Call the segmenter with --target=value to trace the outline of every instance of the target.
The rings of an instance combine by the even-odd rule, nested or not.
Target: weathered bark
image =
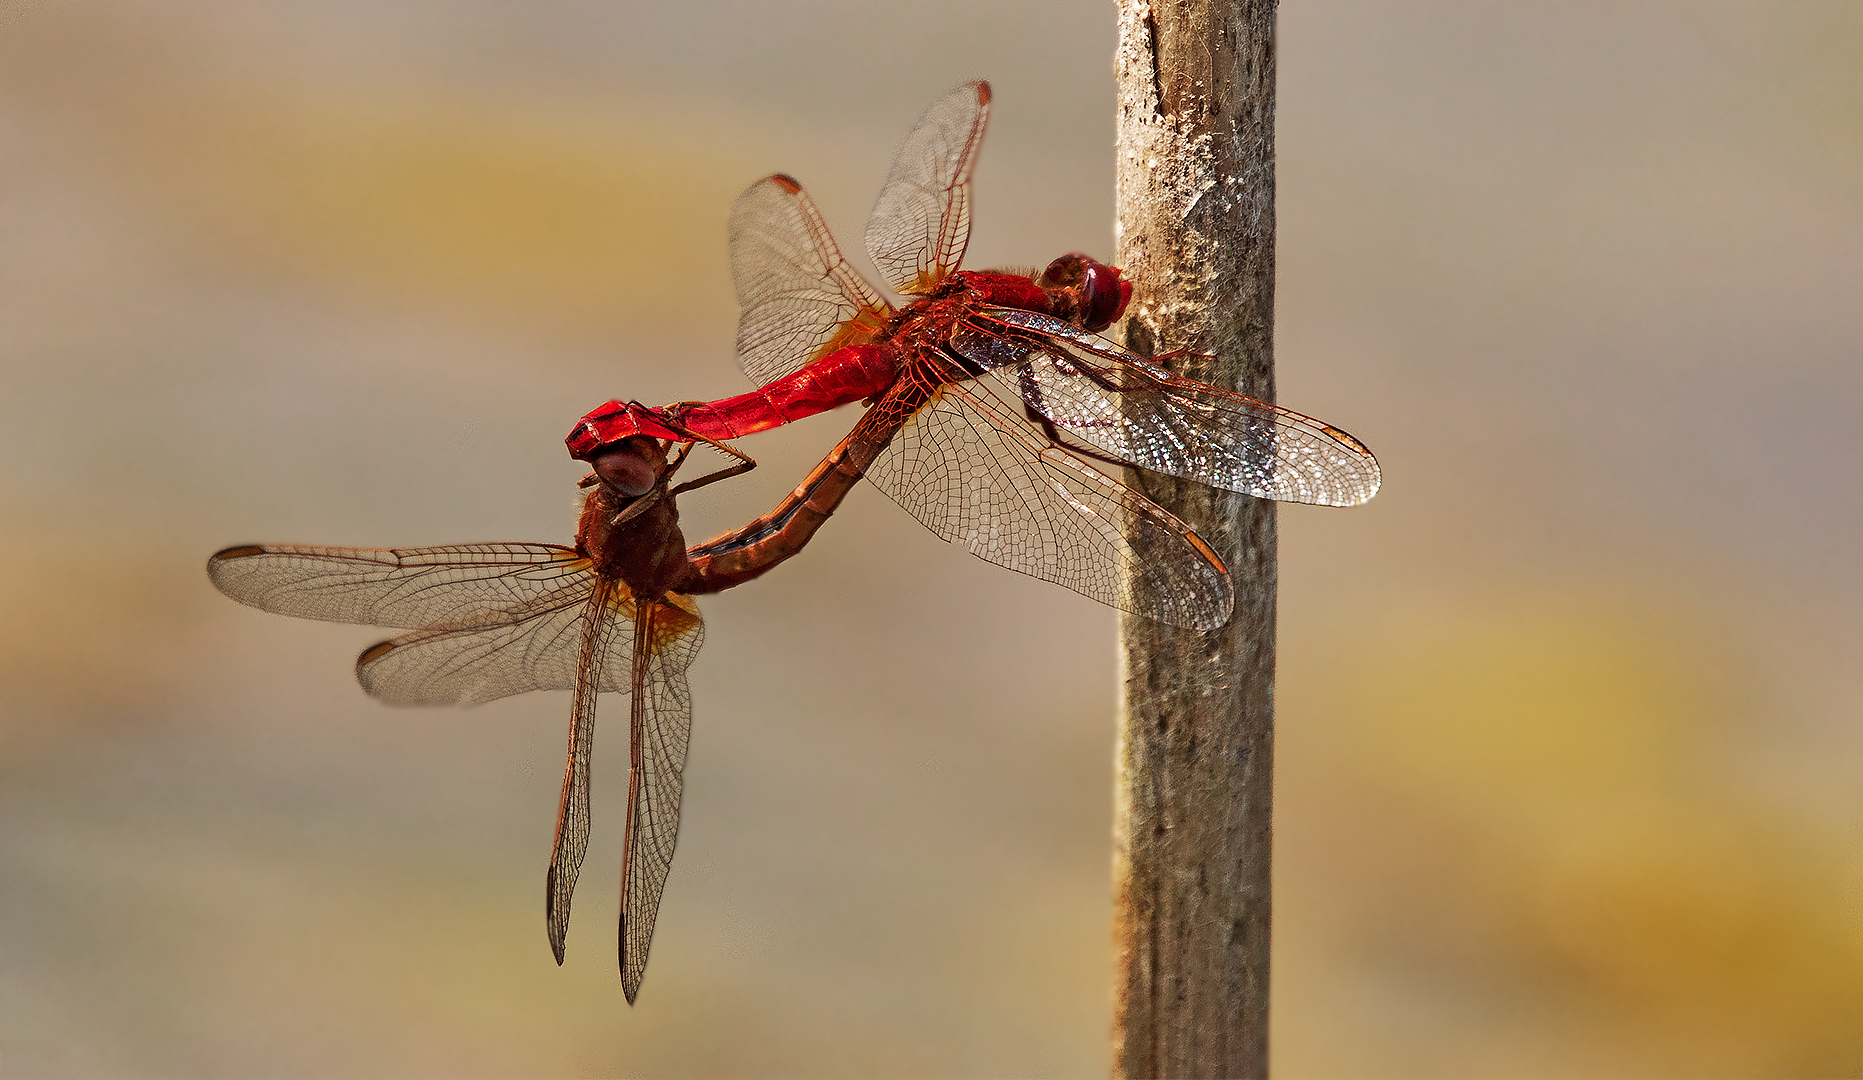
[[[1204,1077],[1266,1076],[1267,1052],[1276,536],[1274,504],[1150,473],[1129,478],[1203,535],[1227,561],[1238,593],[1233,619],[1216,631],[1179,630],[1130,615],[1122,618],[1125,708],[1117,755],[1114,1075]],[[1128,346],[1146,355],[1184,347],[1213,355],[1180,357],[1169,362],[1178,373],[1272,401],[1273,238],[1274,0],[1120,0],[1117,262],[1135,282],[1136,298],[1123,327]]]

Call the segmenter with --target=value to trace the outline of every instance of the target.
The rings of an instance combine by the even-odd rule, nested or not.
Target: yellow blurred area
[[[1420,611],[1402,626],[1388,626],[1355,688],[1360,694],[1350,707],[1362,712],[1376,703],[1387,722],[1364,749],[1425,790],[1455,778],[1471,803],[1546,801],[1548,815],[1588,795],[1605,797],[1657,772],[1687,733],[1725,726],[1737,705],[1731,673],[1718,674],[1712,659],[1693,651],[1689,623],[1608,595],[1587,596],[1577,590],[1520,598],[1500,612]]]
[[[135,705],[171,700],[186,688],[186,636],[204,624],[211,606],[180,580],[164,572],[168,561],[194,553],[98,542],[92,535],[22,534],[15,529],[0,536],[0,612],[0,684],[13,707],[0,717],[0,744],[15,764],[57,744],[61,725],[82,723],[85,717],[111,718]],[[50,714],[34,722],[27,719],[40,709]]]
[[[747,180],[739,160],[705,150],[721,133],[681,127],[679,112],[631,111],[407,90],[361,94],[284,79],[257,83],[223,57],[190,64],[173,28],[148,39],[66,9],[35,13],[49,24],[47,36],[102,79],[74,87],[82,75],[45,53],[15,50],[14,84],[24,81],[31,97],[49,93],[56,113],[105,138],[112,171],[140,197],[160,199],[177,229],[226,248],[223,255],[248,272],[280,273],[306,287],[335,289],[352,299],[445,304],[452,310],[521,319],[530,330],[582,338],[613,334],[691,306],[694,292],[723,279],[718,252],[724,233],[721,213]]]
[[[470,710],[386,709],[355,687],[351,664],[378,631],[289,621],[236,607],[211,591],[201,565],[221,545],[268,541],[369,545],[570,539],[576,478],[560,439],[579,415],[610,397],[714,397],[748,388],[735,368],[725,221],[736,192],[772,170],[802,176],[857,264],[862,217],[917,111],[961,79],[992,78],[996,108],[976,184],[975,264],[1111,250],[1111,11],[979,0],[928,8],[842,2],[543,5],[77,0],[0,6],[0,893],[0,1075],[1102,1075],[1108,1062],[1113,619],[1089,601],[971,560],[861,488],[800,558],[746,587],[706,599],[680,844],[639,1006],[624,1005],[614,962],[626,713],[604,700],[595,755],[595,832],[562,969],[553,964],[539,910],[568,713],[566,694],[532,694]],[[1855,98],[1863,24],[1846,5],[1428,3],[1284,5],[1279,33],[1277,344],[1283,400],[1361,435],[1384,460],[1387,489],[1363,509],[1282,508],[1273,1056],[1282,1076],[1845,1076],[1863,1068],[1863,709],[1856,559],[1863,135]],[[745,441],[760,468],[681,502],[690,538],[767,511],[853,422],[851,409]]]
[[[1630,585],[1614,596],[1586,588],[1518,598],[1504,609],[1477,604],[1416,607],[1360,636],[1361,675],[1299,702],[1301,714],[1337,718],[1324,735],[1284,733],[1281,846],[1298,883],[1283,900],[1280,931],[1296,955],[1323,950],[1373,984],[1408,976],[1424,987],[1411,1006],[1426,1012],[1480,986],[1491,1021],[1453,1051],[1429,1044],[1432,1029],[1387,1033],[1416,1061],[1443,1075],[1494,1075],[1518,1068],[1521,1043],[1544,1042],[1534,1062],[1549,1075],[1824,1075],[1850,1058],[1863,1005],[1863,946],[1845,894],[1853,843],[1841,830],[1816,831],[1763,803],[1726,743],[1730,728],[1752,719],[1738,661],[1695,620]],[[1280,1049],[1328,1075],[1378,1071],[1392,1046],[1311,1028],[1298,1003],[1330,995],[1297,974],[1298,997]],[[1307,916],[1297,905],[1312,889],[1306,871],[1357,900],[1321,899],[1326,916]]]
[[[720,206],[728,206],[741,178],[667,132],[567,123],[540,113],[502,112],[487,103],[240,100],[241,113],[212,115],[153,160],[164,170],[144,177],[231,245],[242,262],[278,266],[320,284],[391,302],[445,302],[450,308],[495,312],[544,331],[586,337],[623,332],[632,322],[668,322],[668,312],[690,309],[695,285],[719,276]]]

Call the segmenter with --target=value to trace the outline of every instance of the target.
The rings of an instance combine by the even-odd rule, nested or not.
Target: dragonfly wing
[[[1268,499],[1336,506],[1356,505],[1373,497],[1382,483],[1377,459],[1361,442],[1338,427],[1278,406],[1177,376],[1111,342],[1044,315],[1010,309],[989,309],[973,317],[953,335],[954,347],[991,367],[984,379],[1005,387],[1009,395],[1102,453],[1137,466]]]
[[[622,897],[619,927],[619,961],[625,996],[630,1004],[634,1003],[645,971],[656,915],[675,849],[683,788],[682,775],[691,738],[691,701],[686,672],[704,638],[696,607],[685,597],[670,594],[666,601],[647,605],[634,627],[632,658],[631,765],[628,795],[628,826],[624,843]]]
[[[590,768],[597,699],[600,691],[628,691],[634,686],[626,649],[617,647],[634,635],[623,633],[632,627],[637,617],[634,603],[623,582],[597,577],[574,623],[574,691],[566,768],[549,868],[546,877],[546,926],[551,947],[559,966],[563,960],[573,892],[590,835]]]
[[[357,677],[369,694],[397,704],[471,704],[533,689],[567,689],[576,685],[575,623],[597,580],[588,562],[569,548],[544,544],[505,543],[402,549],[368,549],[279,545],[247,545],[223,550],[209,559],[208,572],[216,587],[238,601],[275,613],[337,622],[418,629],[365,650],[357,661]]]
[[[1226,623],[1234,600],[1227,570],[1205,542],[1180,521],[1129,488],[1048,442],[1017,416],[961,384],[948,384],[904,426],[867,473],[868,479],[939,536],[990,562],[1063,586],[1104,603],[1173,625],[1207,629]]]
[[[581,689],[583,670],[603,670],[583,666],[580,646],[586,634],[593,600],[604,585],[625,589],[585,568],[580,575],[551,592],[505,609],[440,622],[364,649],[357,662],[357,678],[369,694],[394,704],[475,704],[531,690]],[[626,690],[626,683],[614,674],[605,672],[599,689]]]
[[[213,584],[232,599],[269,612],[318,620],[396,628],[416,628],[498,614],[585,581],[590,566],[569,547],[523,542],[394,549],[374,549],[280,545],[243,545],[222,550],[210,558],[207,569]]]
[[[759,386],[791,373],[837,347],[870,341],[891,314],[891,306],[845,260],[812,200],[792,178],[778,174],[754,184],[734,203],[729,228],[732,271],[740,309],[737,346],[740,365]]]
[[[967,244],[970,224],[970,178],[985,129],[991,97],[989,83],[979,81],[962,85],[935,102],[918,121],[900,148],[870,218],[865,237],[867,251],[888,284],[903,295],[927,292],[960,264]]]

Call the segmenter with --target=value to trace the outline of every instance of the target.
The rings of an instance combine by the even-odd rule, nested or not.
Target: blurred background
[[[639,1006],[624,1005],[613,958],[626,737],[611,705],[597,741],[596,831],[562,970],[550,959],[541,902],[569,697],[538,693],[470,710],[391,710],[360,693],[350,663],[380,633],[260,615],[214,593],[201,565],[221,545],[265,540],[377,546],[572,538],[576,479],[560,440],[578,415],[612,396],[664,401],[738,393],[724,224],[736,192],[778,168],[802,178],[852,249],[898,140],[928,102],[965,78],[993,79],[998,103],[977,179],[972,265],[1037,264],[1067,249],[1111,254],[1112,10],[1102,2],[734,3],[9,0],[0,15],[0,1072],[23,1075],[1099,1075],[1108,1066],[1113,613],[945,546],[878,494],[860,489],[802,559],[707,603],[683,832]],[[1386,466],[1385,491],[1362,509],[1283,508],[1273,1061],[1281,1076],[1853,1076],[1863,1071],[1863,678],[1857,465],[1863,382],[1863,10],[1845,3],[1300,3],[1280,13],[1278,347],[1281,400],[1363,436]],[[772,505],[853,421],[846,411],[756,438],[760,470],[684,501],[689,537],[730,529]]]

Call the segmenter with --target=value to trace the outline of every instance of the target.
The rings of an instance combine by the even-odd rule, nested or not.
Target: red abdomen
[[[676,419],[695,434],[722,441],[734,439],[884,393],[894,382],[898,374],[897,350],[889,345],[860,345],[841,348],[789,375],[748,393],[676,411]]]
[[[652,408],[614,400],[584,416],[566,440],[573,458],[588,460],[602,447],[635,435],[682,441],[698,436],[721,441],[734,439],[884,393],[898,377],[897,350],[889,345],[858,345],[840,349],[801,369],[748,393],[710,403],[681,408]]]

